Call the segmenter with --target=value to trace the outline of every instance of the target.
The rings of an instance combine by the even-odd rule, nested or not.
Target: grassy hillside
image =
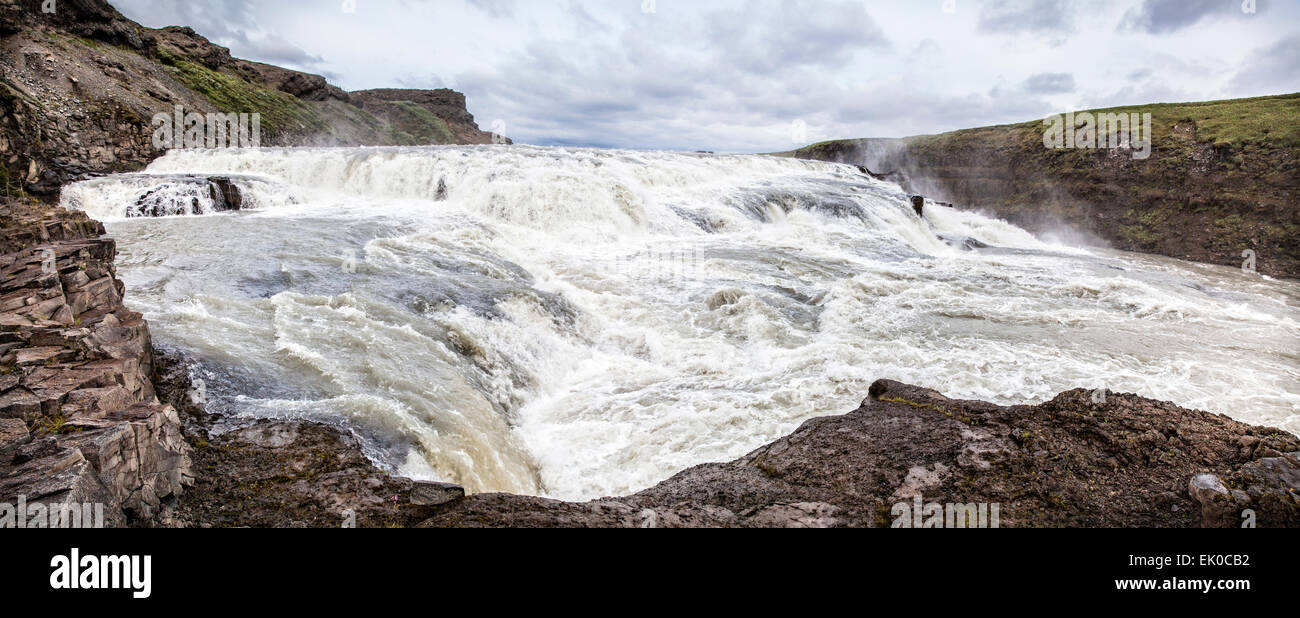
[[[1300,183],[1300,93],[1250,99],[1110,108],[1091,112],[1151,113],[1154,145],[1149,159],[1134,159],[1129,152],[1105,149],[1047,149],[1043,144],[1044,125],[1042,120],[894,140],[841,140],[815,144],[788,154],[798,157],[866,165],[875,172],[894,172],[907,189],[966,207],[986,209],[1033,230],[1067,227],[1095,236],[1118,248],[1237,266],[1245,249],[1256,251],[1261,273],[1300,278],[1300,210],[1297,200]]]
[[[146,28],[125,18],[104,0],[80,0],[51,15],[40,11],[40,2],[0,3],[0,195],[20,196],[29,193],[51,198],[63,183],[92,174],[139,170],[164,152],[153,145],[151,119],[160,112],[171,113],[177,104],[190,113],[259,113],[262,146],[492,144],[492,135],[478,129],[459,92],[414,90],[394,91],[397,98],[379,102],[330,85],[323,77],[230,57],[229,52],[186,27]]]

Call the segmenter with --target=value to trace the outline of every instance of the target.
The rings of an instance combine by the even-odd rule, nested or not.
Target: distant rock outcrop
[[[59,0],[55,13],[43,13],[41,0],[0,0],[0,195],[54,195],[63,183],[93,174],[139,170],[164,152],[153,144],[153,115],[180,107],[188,113],[260,113],[262,146],[312,146],[462,144],[493,144],[492,135],[478,130],[461,94],[446,90],[391,90],[348,93],[315,75],[231,57],[229,52],[186,27],[146,28],[127,19],[104,0]]]
[[[415,133],[418,138],[419,131],[437,127],[436,123],[426,117],[430,114],[445,124],[454,143],[473,144],[494,144],[494,135],[479,129],[472,114],[467,111],[465,96],[461,93],[448,89],[428,90],[394,89],[375,89],[350,92],[351,101],[371,113],[383,119],[396,129]],[[501,135],[495,141],[506,144],[513,142]]]

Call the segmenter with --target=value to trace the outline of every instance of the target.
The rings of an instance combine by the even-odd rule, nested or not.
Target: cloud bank
[[[1169,101],[1202,100],[1300,91],[1300,2],[1243,2],[1239,0],[938,0],[914,2],[841,0],[357,0],[217,0],[201,3],[160,0],[115,0],[124,14],[148,26],[188,25],[241,57],[324,74],[344,88],[449,87],[464,91],[482,127],[499,120],[516,141],[535,144],[755,152],[786,150],[807,141],[858,136],[899,136],[1034,119],[1072,109]]]

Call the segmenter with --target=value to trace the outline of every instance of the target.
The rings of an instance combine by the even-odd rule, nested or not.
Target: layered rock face
[[[96,174],[138,170],[166,152],[154,145],[152,118],[180,107],[185,113],[260,113],[260,141],[263,146],[357,146],[494,143],[491,135],[478,130],[461,94],[444,90],[396,90],[347,93],[319,76],[233,58],[228,49],[215,45],[188,27],[146,28],[127,19],[104,0],[61,0],[52,14],[42,11],[42,0],[0,0],[0,195],[55,195],[63,183]]]
[[[122,304],[123,286],[115,277],[115,243],[102,236],[103,226],[79,213],[5,200],[0,206],[0,395],[0,503],[43,504],[56,511],[66,505],[103,504],[105,526],[165,524],[166,509],[192,480],[189,454],[175,409],[158,401],[152,383],[152,348],[146,322]]]
[[[575,503],[509,495],[477,495],[449,504],[420,525],[436,527],[896,527],[992,526],[1009,527],[1077,526],[1100,527],[1169,527],[1300,526],[1300,439],[1279,430],[1245,425],[1221,416],[1133,396],[1070,391],[1040,405],[1003,407],[983,402],[952,400],[932,390],[881,380],[872,386],[869,399],[848,415],[810,420],[794,433],[732,462],[694,467],[633,496]],[[967,519],[951,515],[967,511],[976,515]]]

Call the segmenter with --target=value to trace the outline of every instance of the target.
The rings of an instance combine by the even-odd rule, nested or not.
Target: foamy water
[[[1051,244],[998,220],[933,206],[919,219],[897,186],[864,177],[852,167],[779,158],[516,147],[173,151],[140,175],[114,176],[68,187],[63,202],[105,221],[120,245],[119,272],[128,285],[128,305],[145,313],[158,343],[190,353],[213,409],[241,417],[312,418],[355,429],[376,461],[405,475],[461,483],[472,491],[508,491],[577,499],[636,492],[696,463],[729,460],[788,433],[809,418],[852,411],[877,377],[935,387],[950,396],[1010,403],[1037,402],[1076,386],[1130,392],[1300,432],[1300,285],[1224,268]],[[214,215],[187,179],[210,173],[233,178],[252,210]],[[127,218],[144,194],[155,201],[175,198],[174,218]]]

